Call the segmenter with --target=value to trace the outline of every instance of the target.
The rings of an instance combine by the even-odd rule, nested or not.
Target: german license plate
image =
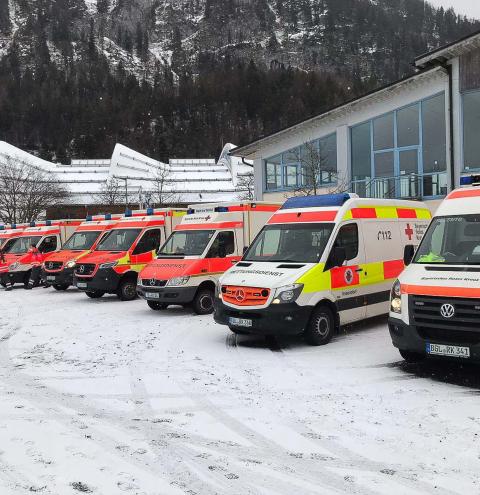
[[[240,327],[252,327],[253,321],[249,319],[245,319],[230,317],[229,319],[229,323],[231,326]]]
[[[87,283],[83,282],[77,282],[77,287],[81,289],[86,289],[88,287]]]
[[[56,281],[56,277],[54,276],[47,276],[46,278],[47,282],[54,282]]]
[[[160,299],[160,294],[158,293],[150,292],[146,292],[145,294],[145,298],[148,299]]]
[[[426,353],[433,355],[437,355],[450,357],[463,358],[465,359],[470,357],[470,348],[457,346],[436,344],[431,344],[427,343],[426,348]]]

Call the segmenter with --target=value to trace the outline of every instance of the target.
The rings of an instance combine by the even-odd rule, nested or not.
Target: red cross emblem
[[[412,240],[414,233],[414,231],[410,225],[411,224],[407,224],[407,228],[405,229],[405,233],[408,237],[410,241]]]

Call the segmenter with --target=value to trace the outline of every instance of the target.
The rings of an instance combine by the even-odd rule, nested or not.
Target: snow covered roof
[[[92,204],[97,202],[103,186],[111,178],[118,178],[123,185],[126,181],[130,199],[135,202],[141,194],[153,189],[152,179],[161,169],[166,170],[167,178],[164,190],[174,193],[179,202],[186,203],[228,201],[237,200],[239,195],[238,186],[239,177],[252,173],[252,168],[235,157],[230,157],[229,152],[236,147],[230,143],[226,145],[218,161],[214,159],[172,159],[167,163],[163,163],[117,143],[110,159],[73,160],[69,165],[51,163],[28,153],[5,142],[0,141],[0,159],[8,157],[16,161],[28,163],[55,176],[56,181],[67,186],[71,194],[71,204]]]

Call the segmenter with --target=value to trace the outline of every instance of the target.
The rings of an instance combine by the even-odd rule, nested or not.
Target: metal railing
[[[422,199],[428,197],[441,197],[446,195],[448,190],[446,172],[438,172],[420,175],[418,174],[412,174],[390,177],[377,177],[377,178],[352,181],[352,192],[357,193],[360,197],[382,199]]]

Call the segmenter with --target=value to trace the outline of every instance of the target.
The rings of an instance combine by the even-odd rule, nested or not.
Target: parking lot
[[[7,495],[34,492],[44,494],[212,494],[319,494],[332,493],[367,494],[460,494],[480,492],[479,438],[480,434],[480,375],[476,367],[441,361],[406,366],[390,342],[385,318],[350,328],[325,347],[310,347],[297,339],[280,340],[233,336],[226,328],[215,324],[211,316],[199,317],[180,307],[161,312],[150,311],[143,300],[122,304],[115,296],[92,300],[73,290],[62,293],[49,289],[17,290],[0,294],[0,494]]]

